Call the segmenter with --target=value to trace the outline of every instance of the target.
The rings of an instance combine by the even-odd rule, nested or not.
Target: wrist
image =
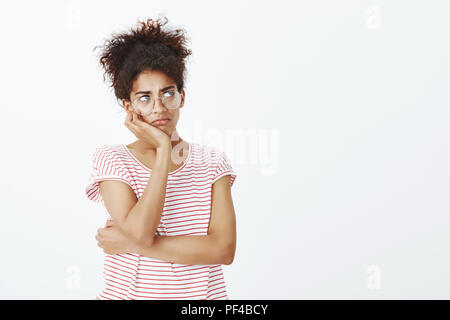
[[[172,147],[170,142],[169,142],[167,143],[166,143],[157,147],[156,148],[157,155],[160,154],[170,154]]]
[[[156,158],[155,161],[155,165],[154,163],[155,168],[160,168],[165,171],[166,169],[168,172],[171,158],[171,149],[167,147],[166,147],[157,148]]]

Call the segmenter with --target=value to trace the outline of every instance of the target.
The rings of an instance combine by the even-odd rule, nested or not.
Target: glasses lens
[[[162,102],[166,108],[171,109],[176,109],[180,104],[181,100],[181,96],[178,91],[169,91],[164,93],[161,99],[162,99]]]
[[[138,97],[134,102],[133,105],[136,113],[141,114],[139,115],[145,116],[149,115],[152,111],[153,105],[153,98],[147,95],[146,95]]]

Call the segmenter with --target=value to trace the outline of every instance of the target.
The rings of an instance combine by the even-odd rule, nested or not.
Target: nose
[[[154,111],[156,112],[165,111],[165,109],[167,109],[163,104],[161,98],[157,99],[156,99],[154,103],[153,110]]]

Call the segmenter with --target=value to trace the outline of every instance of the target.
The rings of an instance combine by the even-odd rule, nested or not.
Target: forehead
[[[176,86],[173,80],[164,73],[160,71],[145,70],[137,76],[133,82],[132,88],[131,92],[144,91],[148,91],[155,92],[159,90],[168,86],[172,85]]]

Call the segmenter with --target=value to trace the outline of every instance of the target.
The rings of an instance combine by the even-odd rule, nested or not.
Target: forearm
[[[143,244],[151,245],[158,225],[160,222],[165,200],[168,172],[168,165],[170,157],[170,150],[165,148],[158,150],[149,180],[142,195],[135,205],[118,225],[124,232],[128,234],[136,241]]]
[[[181,264],[203,265],[220,264],[228,264],[226,250],[214,236],[209,234],[210,235],[201,235],[193,236],[189,235],[175,236],[154,236],[153,243],[149,246],[139,246],[138,253],[144,256],[165,261]]]

